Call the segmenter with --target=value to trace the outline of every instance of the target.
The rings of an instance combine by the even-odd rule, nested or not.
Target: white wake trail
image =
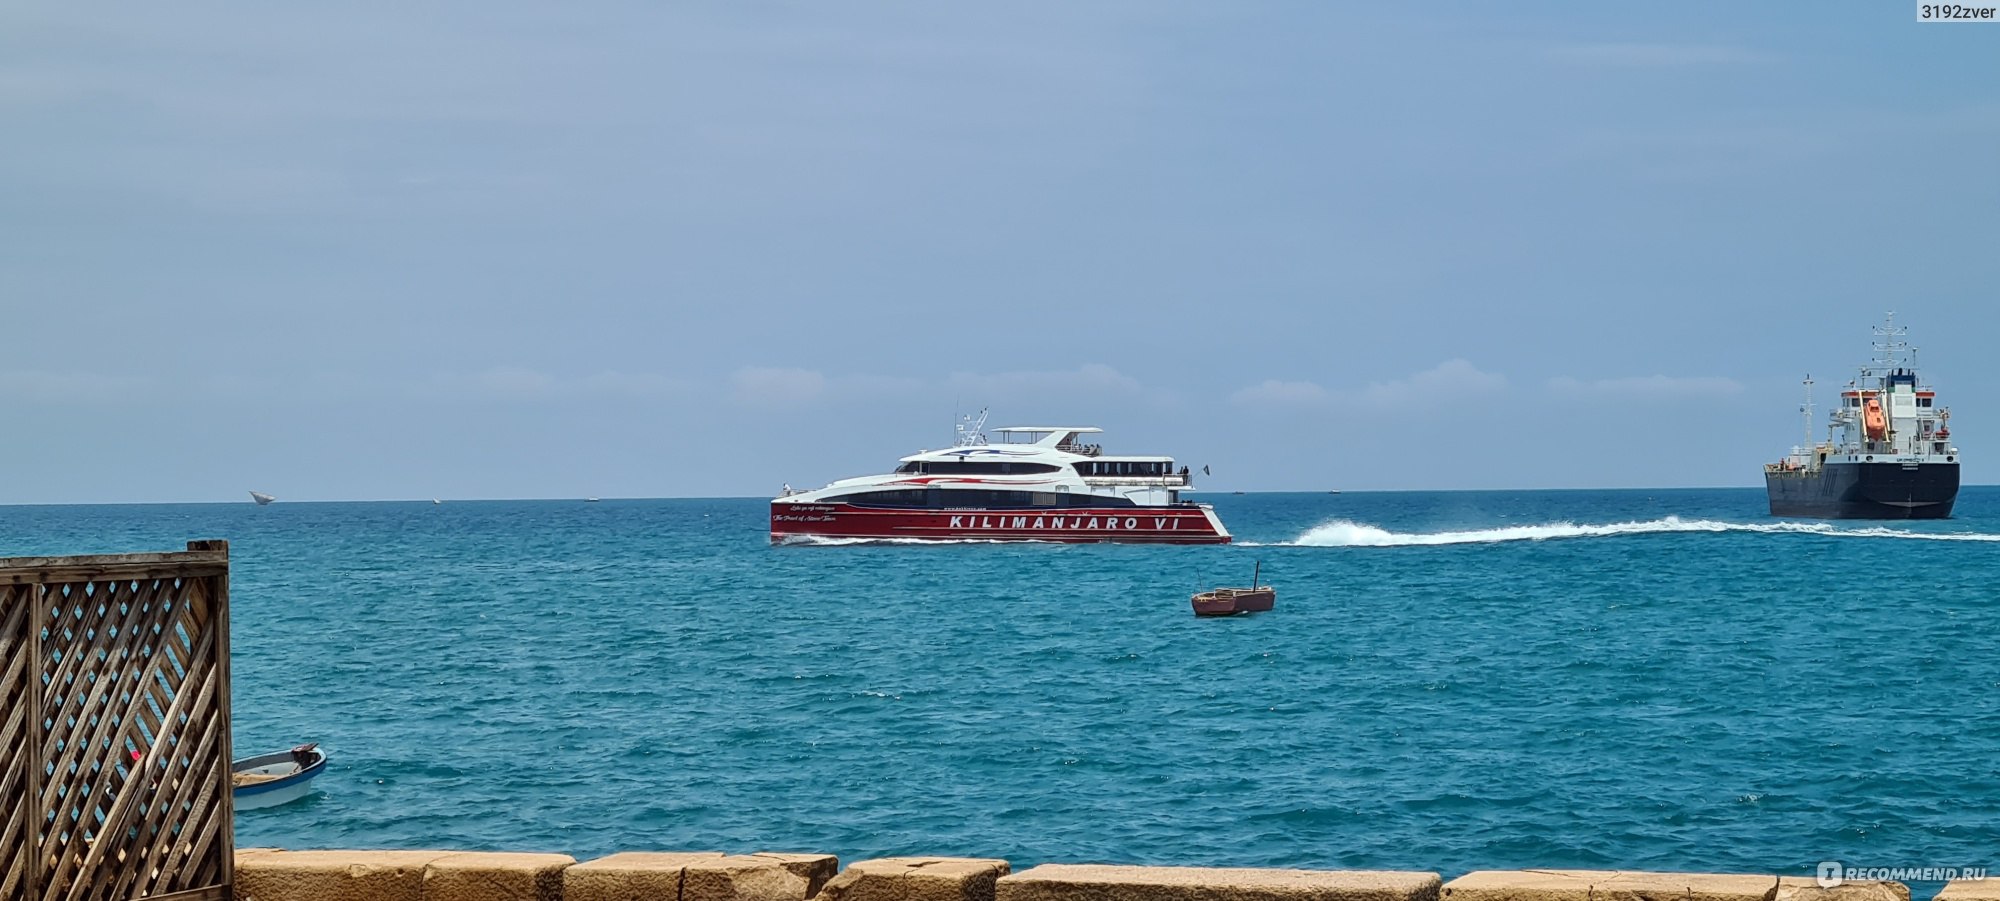
[[[1316,526],[1290,541],[1272,543],[1268,546],[1333,547],[1375,547],[1420,546],[1531,541],[1670,533],[1706,532],[1711,533],[1733,532],[1779,534],[1801,534],[1859,538],[1882,538],[1947,541],[2000,542],[2000,534],[1961,532],[1924,532],[1885,527],[1843,527],[1821,522],[1740,523],[1701,519],[1684,520],[1675,515],[1660,519],[1606,524],[1578,524],[1566,522],[1475,530],[1422,533],[1402,533],[1340,519]],[[1253,547],[1261,543],[1242,542]]]
[[[791,535],[783,538],[776,543],[781,546],[863,546],[870,545],[893,546],[899,545],[922,546],[970,544],[1060,544],[1031,539],[1015,540],[975,538],[911,538],[889,537],[849,537],[806,535]]]

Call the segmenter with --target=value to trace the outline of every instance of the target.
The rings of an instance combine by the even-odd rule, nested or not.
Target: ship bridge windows
[[[1160,477],[1173,474],[1171,461],[1085,461],[1073,464],[1080,475],[1097,477],[1140,476]]]
[[[978,461],[950,460],[946,461],[914,461],[904,463],[894,471],[899,474],[1027,475],[1057,472],[1061,468],[1053,464],[1013,461]]]
[[[1916,405],[1921,408],[1929,408],[1933,407],[1934,398],[1930,397],[1918,396],[1916,399]]]

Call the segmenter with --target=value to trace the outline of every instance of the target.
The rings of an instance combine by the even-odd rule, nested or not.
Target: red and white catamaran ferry
[[[903,457],[893,473],[840,480],[818,490],[787,492],[771,502],[772,543],[815,538],[950,540],[970,539],[1201,544],[1229,543],[1231,536],[1209,505],[1182,500],[1182,492],[1191,488],[1191,473],[1168,456],[1110,456],[1086,439],[1102,430],[1088,427],[1017,427],[994,430],[998,440],[989,443],[982,431],[985,414],[975,422],[960,423],[954,447]]]

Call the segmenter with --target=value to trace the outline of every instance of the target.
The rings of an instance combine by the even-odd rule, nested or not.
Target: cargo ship
[[[1904,340],[1907,330],[1895,325],[1892,313],[1885,324],[1874,329],[1876,355],[1841,392],[1839,405],[1831,412],[1826,440],[1813,444],[1811,378],[1806,379],[1805,441],[1779,461],[1764,465],[1770,513],[1782,517],[1866,519],[1940,519],[1950,517],[1960,485],[1960,454],[1951,441],[1948,409],[1938,405],[1935,390],[1918,379],[1914,349]]]
[[[1107,454],[1095,440],[1100,428],[1070,426],[996,428],[997,440],[989,441],[983,431],[984,413],[976,420],[962,421],[952,447],[902,457],[893,472],[840,480],[815,490],[786,489],[771,502],[770,539],[774,544],[818,539],[969,540],[1198,544],[1227,544],[1232,537],[1210,506],[1184,499],[1183,493],[1192,489],[1192,473],[1168,456]]]

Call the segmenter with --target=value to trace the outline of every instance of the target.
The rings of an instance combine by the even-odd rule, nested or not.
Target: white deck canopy
[[[1001,444],[1029,445],[1093,457],[1101,454],[1101,448],[1094,444],[1086,444],[1080,436],[1101,433],[1101,429],[1093,427],[1008,427],[995,430]]]

